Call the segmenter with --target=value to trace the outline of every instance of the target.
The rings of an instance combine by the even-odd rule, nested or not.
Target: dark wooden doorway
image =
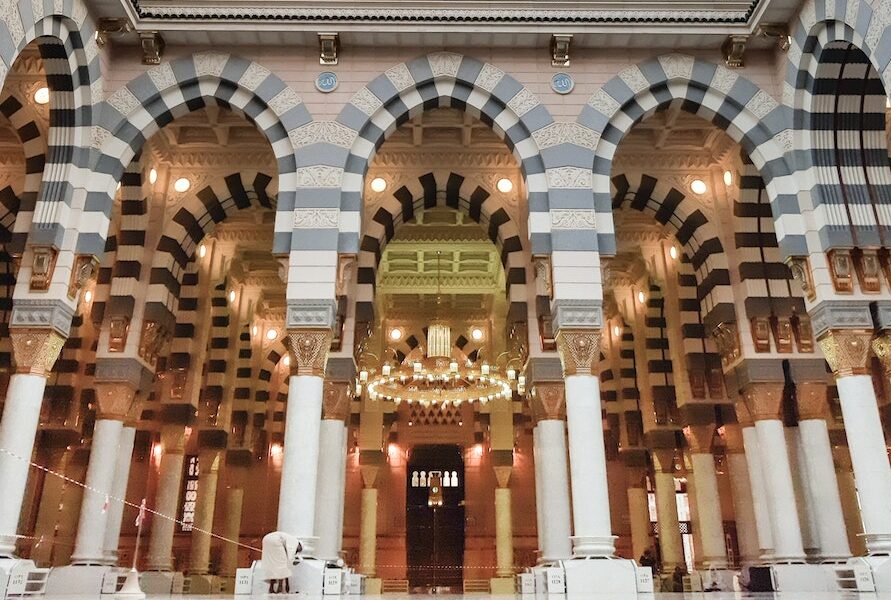
[[[406,497],[407,560],[409,585],[412,589],[425,588],[461,587],[463,582],[465,492],[463,459],[461,449],[455,445],[426,445],[413,447],[407,468]]]

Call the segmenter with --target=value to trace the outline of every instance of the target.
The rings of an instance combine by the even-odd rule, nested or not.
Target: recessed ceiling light
[[[40,105],[44,105],[49,103],[50,97],[50,93],[48,87],[44,86],[38,88],[35,92],[33,97],[35,102]]]
[[[643,304],[646,300],[646,296],[644,292],[639,290],[638,295],[638,299],[639,303]]]
[[[513,187],[513,183],[510,179],[506,178],[502,178],[497,181],[496,186],[499,192],[504,193],[508,193],[512,191]]]
[[[619,325],[614,325],[613,330],[613,332],[614,336],[618,337],[620,335],[621,331],[621,329]]]
[[[403,335],[403,331],[399,328],[394,328],[390,330],[389,334],[390,340],[397,341],[401,339]]]
[[[733,184],[733,173],[729,170],[725,170],[724,174],[723,175],[723,179],[726,186],[729,186]]]
[[[484,333],[482,329],[478,327],[474,327],[471,332],[471,336],[474,341],[479,341],[483,339]]]
[[[183,193],[189,190],[191,186],[191,181],[187,178],[183,177],[176,180],[174,184],[174,189],[176,192]]]
[[[259,333],[258,332],[259,329],[257,325],[254,325],[251,330],[253,336],[255,336]]]
[[[671,246],[669,250],[669,254],[671,258],[676,260],[678,256],[678,251],[676,247],[675,246]]]
[[[377,193],[383,192],[387,188],[387,183],[385,179],[381,177],[377,177],[372,180],[370,186],[372,190]]]
[[[154,184],[156,183],[158,175],[157,171],[155,168],[151,168],[149,172],[149,183],[153,185]]]
[[[703,180],[699,179],[695,179],[691,182],[690,187],[695,194],[700,195],[704,194],[707,190],[706,184]]]
[[[290,366],[291,359],[289,354],[286,354],[283,360],[284,364],[286,367]]]
[[[205,244],[201,244],[198,250],[199,258],[203,258],[206,256],[207,252],[207,248]]]
[[[278,333],[276,329],[272,328],[267,331],[266,336],[268,340],[274,340],[278,337]]]
[[[91,290],[87,290],[84,294],[84,300],[86,303],[90,303],[92,299],[93,295],[92,291]]]
[[[236,298],[236,291],[234,290],[230,290],[228,297],[230,302],[234,302]]]

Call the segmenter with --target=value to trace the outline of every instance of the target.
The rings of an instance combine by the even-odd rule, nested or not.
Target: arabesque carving
[[[65,342],[65,338],[54,330],[46,329],[11,329],[10,334],[13,350],[13,357],[16,367],[16,373],[47,376],[55,363]]]
[[[782,420],[782,406],[784,382],[758,382],[748,384],[742,391],[742,396],[749,414],[753,421],[770,420]]]
[[[323,419],[345,421],[349,418],[351,399],[349,382],[335,381],[325,381],[323,389]]]
[[[331,330],[327,328],[321,329],[308,328],[306,329],[296,329],[288,331],[289,345],[291,353],[291,366],[292,374],[318,376],[323,378],[331,337]]]
[[[862,330],[830,329],[818,340],[825,358],[836,377],[842,377],[854,375],[864,375],[870,373],[868,359],[872,332],[868,330]]]
[[[601,337],[601,329],[589,328],[591,329],[560,329],[556,337],[557,347],[560,354],[565,376],[576,375],[595,375],[595,368],[599,360]]]

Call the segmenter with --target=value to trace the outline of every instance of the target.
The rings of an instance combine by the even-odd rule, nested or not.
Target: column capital
[[[366,465],[360,465],[360,472],[363,484],[363,488],[374,488],[381,468],[379,465]]]
[[[887,375],[891,376],[891,332],[885,330],[881,335],[872,340],[872,349],[876,356],[880,360]]]
[[[136,390],[125,382],[95,382],[97,407],[96,411],[97,419],[105,419],[126,421],[133,417],[137,407]]]
[[[180,424],[166,424],[161,426],[160,436],[160,440],[164,454],[184,454],[185,450],[185,426]]]
[[[745,402],[745,398],[741,393],[734,405],[738,424],[743,428],[754,426],[753,419],[749,410]]]
[[[533,417],[536,423],[542,420],[565,420],[565,403],[564,386],[563,382],[541,382],[534,385],[530,397],[530,401]]]
[[[825,358],[836,378],[854,375],[869,374],[869,350],[873,332],[867,329],[829,329],[818,339]]]
[[[772,420],[782,420],[782,406],[784,382],[757,382],[750,383],[743,388],[742,393],[746,407],[753,421]]]
[[[343,381],[329,381],[325,380],[323,388],[323,419],[328,420],[339,420],[345,422],[349,419],[351,405],[350,387],[350,383]]]
[[[803,382],[796,385],[797,391],[798,416],[799,420],[820,419],[826,419],[828,412],[827,392],[828,384],[822,380],[818,382]]]
[[[723,426],[723,436],[727,453],[736,454],[744,453],[744,443],[742,433],[742,428],[740,423],[725,423]]]
[[[496,466],[492,468],[496,477],[497,488],[508,488],[513,468],[512,466]]]
[[[558,350],[562,360],[564,375],[594,375],[596,366],[599,360],[601,337],[601,328],[579,328],[577,329],[559,329],[556,339]]]
[[[712,444],[716,426],[712,423],[706,424],[688,425],[683,428],[685,437],[692,453],[697,454],[710,454],[712,450]]]
[[[674,466],[676,450],[675,448],[655,448],[650,450],[651,456],[653,460],[654,470],[661,473],[674,474],[675,471]]]
[[[330,328],[299,328],[288,330],[289,349],[291,354],[291,373],[298,375],[308,375],[324,377],[326,362],[332,335]]]
[[[58,358],[66,339],[54,329],[22,328],[15,328],[10,330],[16,373],[47,376]]]

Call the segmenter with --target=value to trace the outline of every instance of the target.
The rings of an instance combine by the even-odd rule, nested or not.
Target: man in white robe
[[[262,556],[261,563],[264,574],[264,579],[269,582],[269,593],[290,593],[289,579],[292,573],[292,567],[299,560],[298,553],[302,551],[302,545],[298,537],[284,532],[277,531],[267,534],[262,541]]]

